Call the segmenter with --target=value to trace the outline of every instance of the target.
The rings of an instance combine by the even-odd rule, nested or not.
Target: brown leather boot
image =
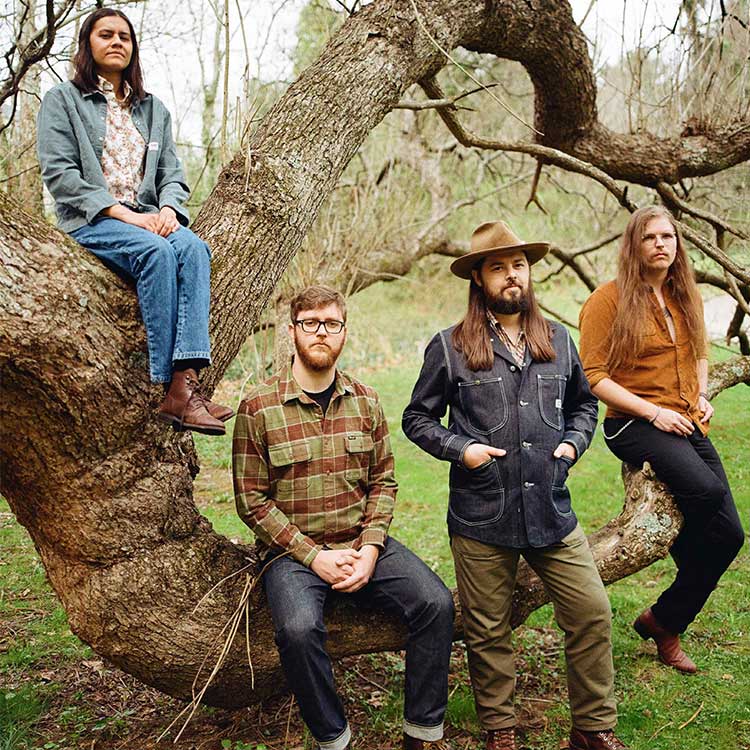
[[[613,730],[605,730],[589,732],[573,728],[570,735],[569,750],[628,750],[626,745],[616,737]]]
[[[207,409],[204,399],[199,393],[196,370],[188,369],[183,371],[175,371],[167,393],[158,411],[159,419],[171,423],[175,430],[192,430],[211,435],[223,435],[226,431],[223,422],[212,416]]]
[[[486,745],[486,750],[516,750],[515,735],[515,731],[513,727],[493,730],[489,730],[487,734]]]
[[[227,421],[234,416],[234,411],[231,407],[215,403],[210,400],[202,394],[199,395],[201,397],[207,410],[211,416],[223,422]]]
[[[637,633],[645,640],[652,638],[656,644],[659,658],[664,664],[687,674],[692,674],[698,671],[695,664],[684,652],[681,647],[679,636],[664,629],[658,622],[652,612],[651,608],[647,608],[634,622],[633,626]]]

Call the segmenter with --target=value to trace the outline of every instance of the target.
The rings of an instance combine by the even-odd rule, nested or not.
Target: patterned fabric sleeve
[[[372,544],[383,548],[392,518],[397,488],[394,471],[394,461],[390,443],[388,426],[380,403],[376,399],[373,410],[373,431],[372,435],[374,444],[370,457],[369,482],[363,529],[355,546],[360,547],[365,544]]]
[[[289,551],[294,559],[309,567],[322,547],[300,531],[268,496],[270,488],[267,454],[262,425],[258,424],[259,417],[253,413],[251,405],[244,401],[236,418],[233,437],[233,471],[236,508],[241,518],[264,544]]]

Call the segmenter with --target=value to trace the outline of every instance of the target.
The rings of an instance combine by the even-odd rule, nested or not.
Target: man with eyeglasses
[[[441,747],[454,614],[452,597],[438,576],[411,552],[388,534],[397,487],[387,424],[376,391],[335,368],[346,341],[346,302],[340,293],[326,286],[311,286],[291,300],[289,332],[296,352],[289,366],[253,389],[241,404],[234,429],[233,452],[234,485],[238,514],[256,535],[261,558],[266,564],[263,580],[284,673],[310,731],[321,750],[346,750],[352,737],[343,706],[336,692],[331,662],[325,648],[327,634],[323,616],[324,605],[329,598],[348,597],[398,615],[408,627],[404,720],[404,750]]]

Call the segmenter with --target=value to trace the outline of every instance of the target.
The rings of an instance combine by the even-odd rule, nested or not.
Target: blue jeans
[[[210,365],[210,346],[208,328],[210,297],[210,253],[208,245],[187,228],[181,227],[164,238],[148,230],[111,218],[101,218],[72,232],[71,236],[98,257],[110,268],[135,281],[141,312],[146,330],[152,382],[170,382],[174,361],[200,358]]]
[[[419,739],[434,741],[441,738],[448,693],[448,673],[453,629],[454,609],[451,594],[437,575],[416,556],[393,538],[389,538],[378,559],[371,581],[355,594],[339,594],[307,567],[286,556],[272,563],[264,575],[264,585],[274,624],[276,642],[287,681],[297,700],[303,718],[314,738],[323,750],[344,750],[348,745],[351,735],[341,702],[335,690],[331,661],[325,649],[327,634],[323,616],[324,605],[328,596],[341,597],[349,596],[361,603],[396,614],[406,623],[409,632],[406,650],[404,732]]]

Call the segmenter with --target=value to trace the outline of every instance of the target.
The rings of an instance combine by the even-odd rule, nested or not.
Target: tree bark
[[[75,633],[101,655],[148,684],[175,696],[188,697],[200,665],[221,638],[220,630],[235,609],[243,585],[242,576],[231,577],[203,599],[219,581],[253,562],[251,551],[216,534],[192,503],[192,482],[199,467],[190,434],[176,434],[153,418],[162,390],[149,384],[145,340],[134,291],[68,238],[0,193],[0,373],[2,380],[0,459],[4,468],[3,492],[20,523],[27,528]],[[437,72],[445,62],[433,39],[443,47],[487,48],[500,35],[507,47],[529,34],[536,39],[550,20],[559,21],[561,33],[545,39],[553,59],[570,59],[563,47],[577,38],[563,3],[498,2],[493,5],[481,0],[443,0],[419,4],[430,36],[415,19],[410,1],[380,0],[352,16],[321,54],[264,119],[245,153],[236,155],[223,172],[194,227],[213,248],[212,327],[214,365],[207,374],[209,390],[221,377],[263,309],[275,285],[314,220],[322,202],[365,137],[413,83]],[[279,689],[281,682],[269,615],[257,589],[252,599],[250,652],[255,674],[254,691],[243,645],[238,642],[205,698],[209,704],[243,706]],[[400,647],[404,629],[379,613],[355,614],[343,606],[329,614],[329,643],[333,656]],[[663,533],[654,542],[634,515],[631,538],[644,548],[664,551]],[[561,112],[563,102],[541,99],[541,87],[559,84],[534,67],[540,107]],[[613,572],[617,576],[617,545],[597,540]],[[563,118],[565,135],[579,122]],[[566,86],[570,93],[586,82]],[[621,569],[632,572],[638,560]]]

